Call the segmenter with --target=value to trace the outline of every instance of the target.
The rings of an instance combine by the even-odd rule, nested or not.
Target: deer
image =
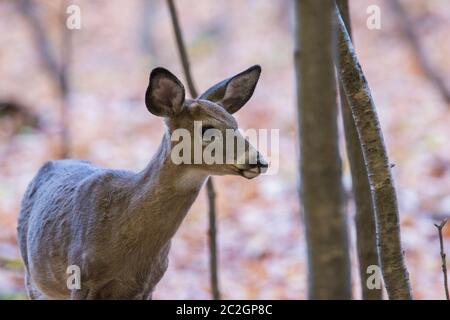
[[[238,125],[232,114],[242,108],[252,96],[261,72],[261,67],[256,65],[214,85],[197,98],[186,99],[184,87],[179,79],[166,69],[159,67],[152,70],[145,96],[145,104],[151,114],[164,118],[164,131],[160,145],[146,167],[139,172],[101,167],[87,161],[68,159],[48,161],[42,166],[29,184],[22,200],[18,221],[18,241],[25,268],[24,280],[28,297],[32,299],[151,299],[156,285],[162,278],[168,266],[168,257],[172,239],[196,198],[205,181],[212,175],[234,175],[252,179],[267,171],[268,163],[256,148],[242,135],[237,131]],[[176,144],[170,136],[178,129],[188,130],[193,144],[205,147],[204,135],[209,130],[236,130],[233,139],[244,143],[246,148],[236,152],[231,161],[224,163],[174,163],[171,154]],[[67,286],[67,266],[78,266],[80,274],[80,286],[75,288]],[[193,125],[197,120],[202,122],[201,128]]]

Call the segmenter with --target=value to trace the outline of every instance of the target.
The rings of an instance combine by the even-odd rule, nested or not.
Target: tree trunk
[[[381,264],[385,285],[390,299],[412,299],[408,273],[405,265],[401,243],[399,217],[395,188],[388,158],[378,118],[367,81],[364,76],[338,9],[336,8],[339,34],[338,45],[339,75],[349,103],[360,140],[367,170],[375,209],[378,234],[378,243]]]
[[[345,136],[348,160],[350,165],[352,180],[353,195],[355,204],[356,213],[355,217],[357,248],[359,267],[360,281],[362,293],[362,299],[367,300],[377,300],[382,299],[382,289],[369,289],[367,285],[367,268],[371,265],[379,266],[379,261],[378,252],[376,244],[376,233],[375,214],[369,182],[360,142],[356,128],[346,96],[341,84],[340,91],[341,105]],[[351,35],[350,19],[348,5],[348,0],[337,0],[337,2],[341,15],[350,37]]]
[[[308,276],[309,284],[308,295],[310,299],[351,299],[350,258],[349,260],[347,225],[343,207],[343,195],[341,175],[341,164],[338,146],[336,83],[333,64],[334,32],[333,1],[297,0],[295,9],[297,26],[295,59],[297,80],[300,152],[300,165],[301,181],[300,196],[302,201],[308,252]]]

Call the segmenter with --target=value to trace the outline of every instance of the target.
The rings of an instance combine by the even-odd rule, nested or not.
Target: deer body
[[[207,119],[221,116],[234,123],[223,111],[203,100],[185,100],[183,87],[174,76],[164,69],[155,69],[151,77],[146,99],[147,106],[151,113],[165,116],[166,128],[161,143],[155,155],[145,169],[137,173],[129,171],[102,168],[85,161],[67,160],[52,161],[45,164],[31,182],[24,196],[18,222],[19,245],[26,269],[26,288],[31,299],[150,299],[155,285],[159,282],[167,268],[170,242],[197,196],[202,186],[210,174],[239,174],[248,178],[258,175],[266,165],[259,162],[256,174],[253,166],[227,168],[223,165],[176,165],[171,159],[171,152],[175,143],[171,141],[170,133],[180,127],[192,130],[190,117],[206,116],[200,110],[207,108]],[[78,266],[81,272],[81,289],[68,289],[66,269],[72,265]],[[254,77],[255,70],[250,69],[241,74]]]

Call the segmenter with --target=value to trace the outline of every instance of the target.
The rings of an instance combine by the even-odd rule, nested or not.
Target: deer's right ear
[[[181,111],[185,98],[185,91],[184,87],[178,79],[172,73],[165,69],[159,67],[154,69],[151,73],[148,87],[146,92],[145,101],[148,110],[155,115],[165,117],[172,117]]]
[[[261,72],[261,67],[258,65],[254,65],[246,70],[213,86],[200,96],[199,99],[204,99],[221,104],[230,114],[237,112],[242,107],[243,107],[253,94]]]

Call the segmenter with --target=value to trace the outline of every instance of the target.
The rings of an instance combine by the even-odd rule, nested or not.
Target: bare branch
[[[444,249],[443,239],[442,230],[445,225],[446,225],[447,221],[445,218],[441,223],[440,225],[434,224],[437,229],[438,229],[440,244],[440,252],[442,263],[442,268],[444,279],[444,287],[447,301],[448,300],[450,300],[449,294],[448,283],[447,273],[446,260],[446,255]]]
[[[195,87],[191,73],[189,60],[184,42],[182,32],[180,26],[178,17],[174,2],[173,0],[167,0],[168,6],[169,6],[170,14],[175,35],[178,49],[184,72],[190,94],[194,99],[198,97],[198,93]]]
[[[35,4],[30,0],[21,0],[18,4],[21,12],[24,16],[28,22],[30,26],[30,31],[32,32],[34,43],[37,49],[38,54],[40,55],[40,59],[46,69],[54,79],[59,79],[59,68],[55,52],[47,36],[41,21],[36,11]]]
[[[60,92],[62,101],[61,114],[61,125],[62,151],[62,157],[65,158],[69,157],[71,148],[70,144],[69,127],[70,117],[69,113],[70,105],[70,76],[69,78],[72,50],[72,30],[69,30],[66,25],[66,16],[67,0],[63,0],[61,3],[60,12],[60,23],[62,28],[60,49],[61,63],[59,73]]]
[[[18,4],[21,12],[29,23],[34,42],[41,62],[57,87],[61,101],[60,115],[59,132],[61,139],[61,143],[60,158],[67,158],[70,153],[69,120],[68,112],[69,106],[69,79],[68,75],[70,62],[71,46],[71,32],[65,26],[65,18],[66,1],[61,1],[60,14],[61,41],[60,46],[61,50],[60,54],[62,62],[58,63],[56,51],[48,38],[43,24],[37,12],[34,2],[30,0],[21,0]]]
[[[404,8],[399,0],[393,0],[389,2],[393,11],[398,17],[400,24],[400,28],[404,36],[409,44],[418,64],[422,70],[424,74],[440,93],[447,104],[450,104],[450,89],[446,86],[445,82],[439,73],[432,65],[427,56],[415,30],[414,23],[408,15]]]
[[[215,189],[213,183],[212,177],[209,177],[207,183],[207,190],[209,210],[208,214],[209,220],[209,229],[208,233],[209,237],[210,261],[210,268],[211,288],[214,300],[220,300],[220,294],[218,276],[218,261],[217,238],[216,216],[215,195]],[[186,49],[184,43],[181,29],[175,5],[173,0],[167,0],[178,49],[188,87],[192,98],[198,97],[198,93],[195,87],[190,69],[190,65]]]

